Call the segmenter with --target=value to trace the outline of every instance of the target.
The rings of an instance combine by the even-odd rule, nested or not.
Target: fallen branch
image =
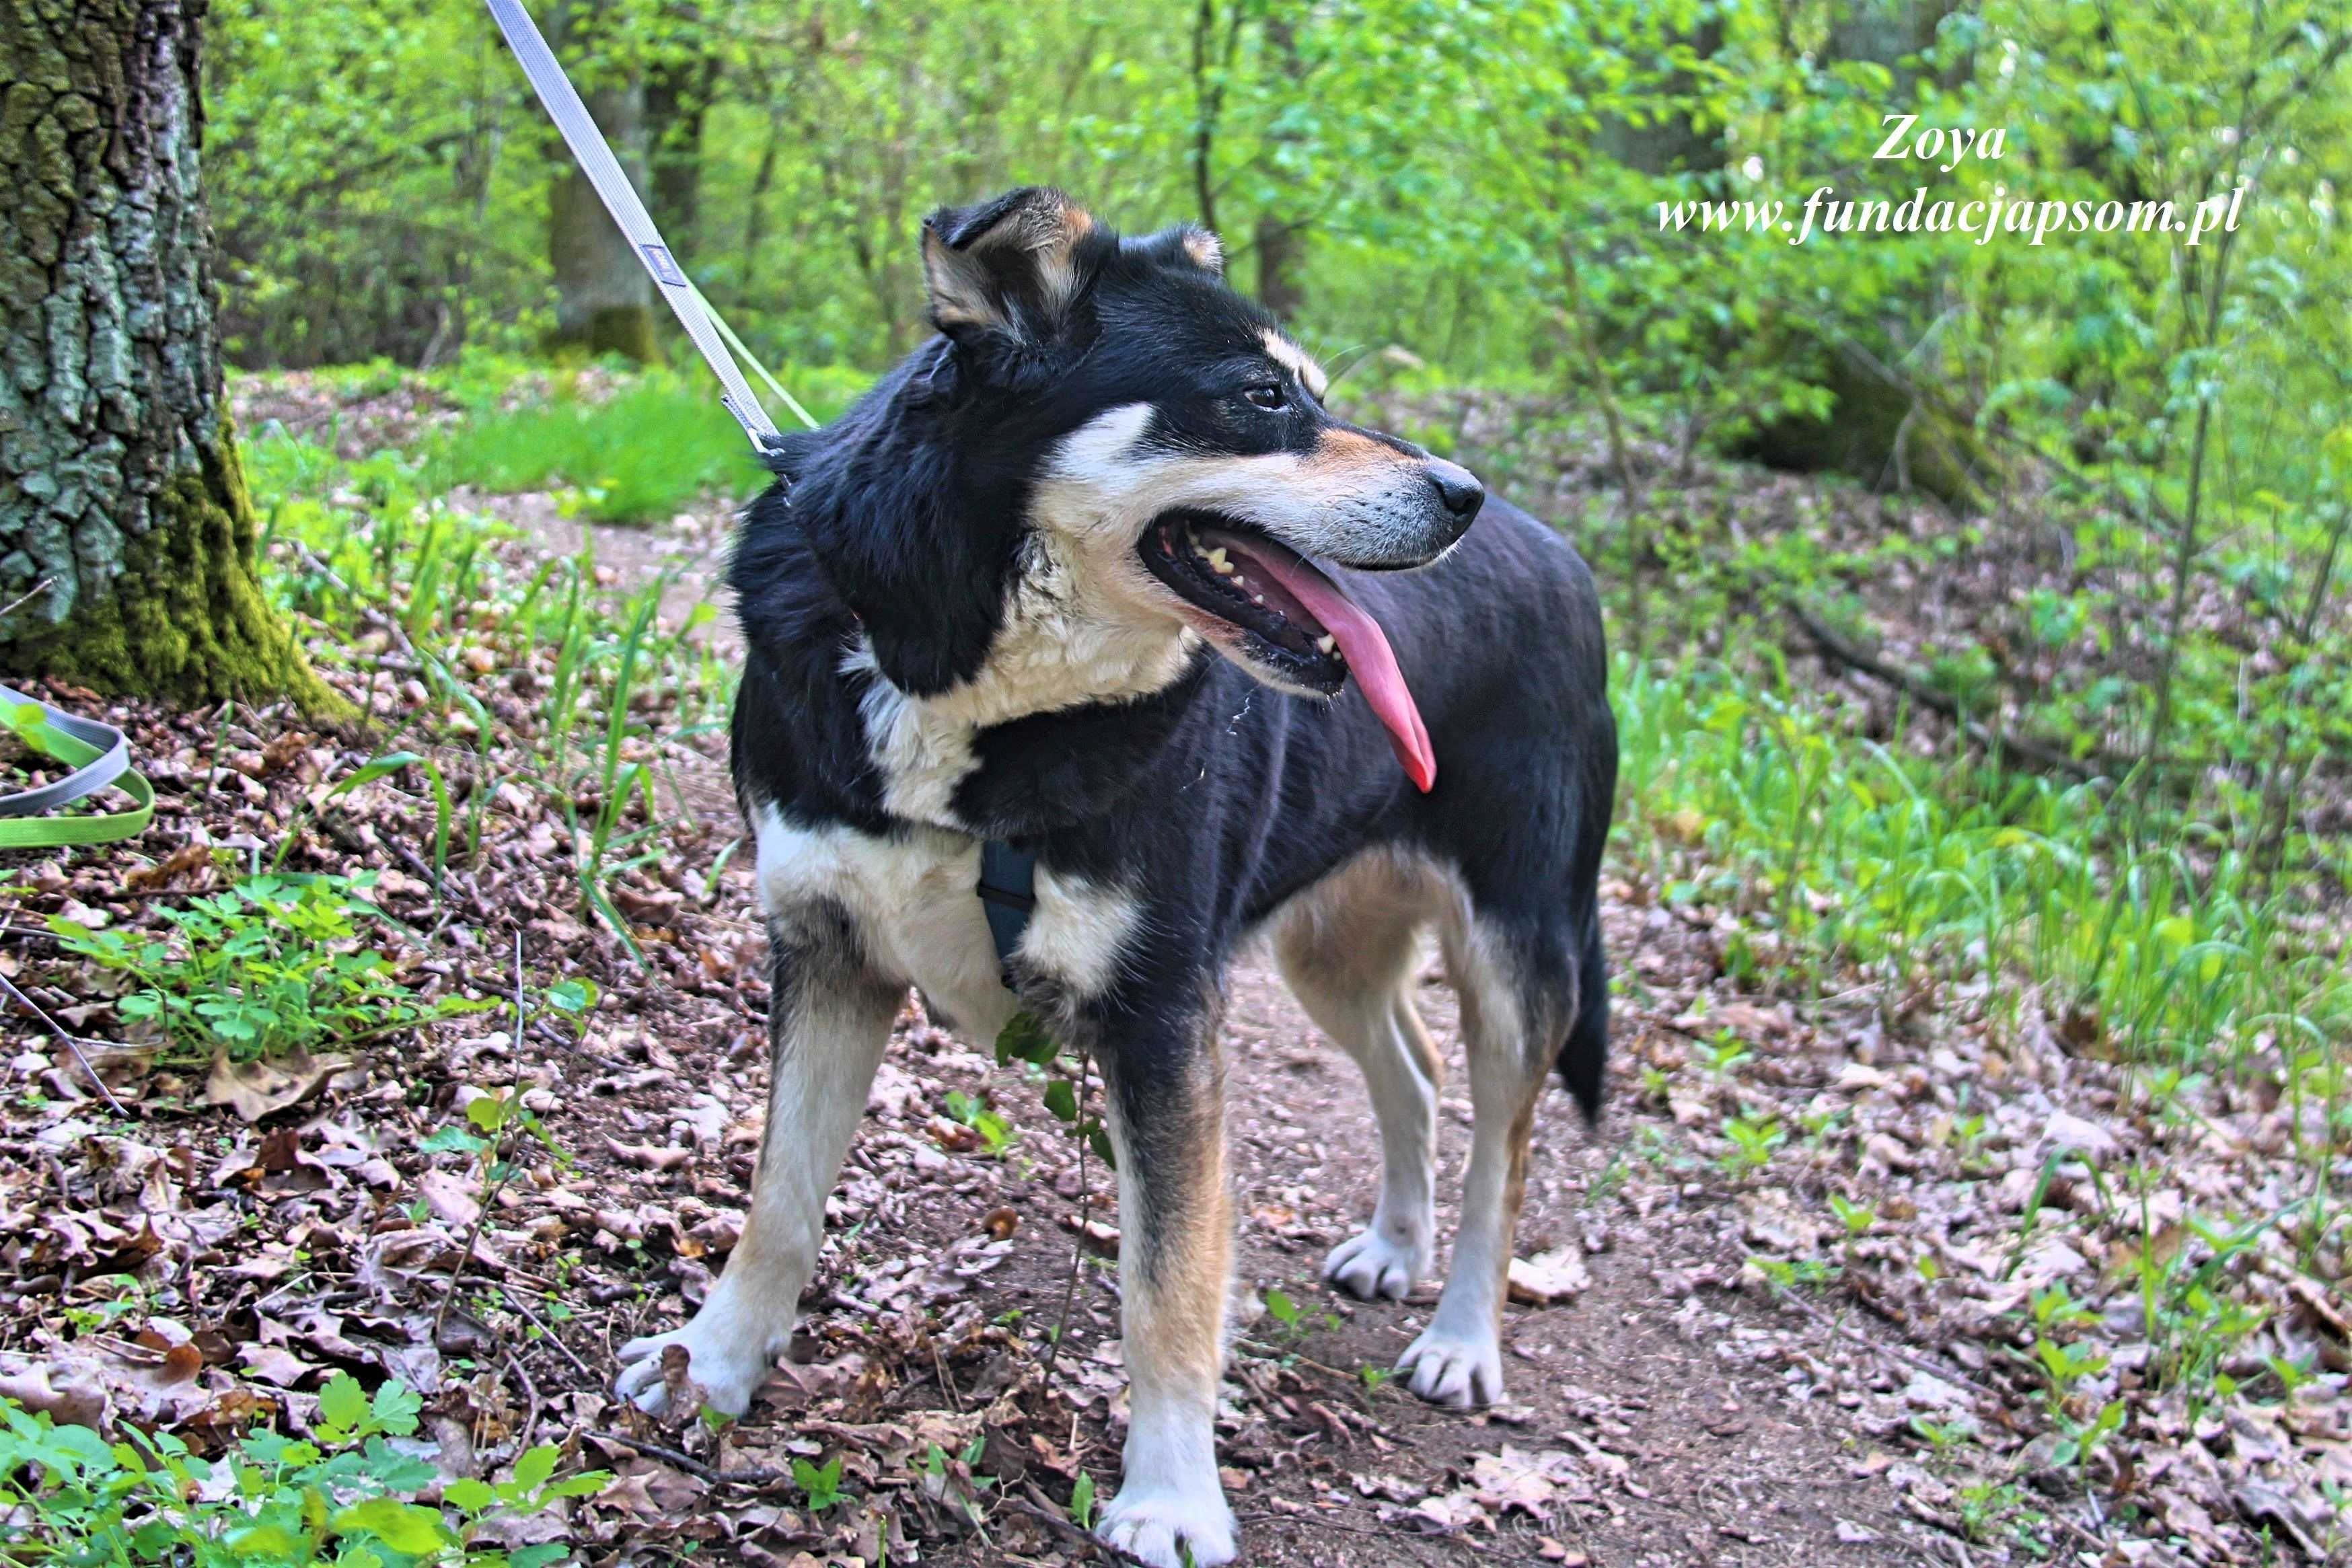
[[[599,1440],[621,1445],[668,1464],[708,1483],[761,1486],[789,1479],[789,1472],[761,1467],[733,1471],[722,1471],[677,1449],[608,1430],[592,1428],[585,1435]]]
[[[1957,1368],[1941,1367],[1910,1353],[1883,1343],[1839,1319],[1833,1319],[1793,1291],[1775,1290],[1775,1300],[1793,1306],[1835,1334],[1919,1373],[1964,1388],[1998,1409],[2007,1409],[2009,1402],[2000,1395]]]
[[[1794,599],[1789,600],[1789,610],[1822,653],[1835,661],[1898,689],[1913,700],[1958,725],[1966,735],[1990,751],[2031,761],[2047,770],[2060,772],[2084,782],[2130,768],[2128,760],[2096,753],[2092,759],[2079,758],[2047,743],[1991,727],[1967,715],[1958,701],[1913,674],[1863,650],[1840,635]]]

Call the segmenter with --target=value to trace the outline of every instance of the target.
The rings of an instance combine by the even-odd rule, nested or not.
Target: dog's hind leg
[[[903,989],[867,973],[847,917],[835,905],[817,904],[772,917],[771,1081],[766,1124],[744,1230],[718,1283],[693,1319],[680,1329],[631,1341],[621,1349],[617,1393],[649,1411],[661,1414],[672,1403],[661,1353],[674,1343],[690,1353],[687,1372],[709,1406],[728,1415],[741,1416],[791,1337],[800,1293],[814,1271],[822,1241],[824,1204],[862,1113]]]
[[[1284,977],[1311,1018],[1356,1061],[1365,1076],[1383,1144],[1382,1184],[1370,1225],[1335,1246],[1323,1264],[1323,1277],[1360,1298],[1402,1297],[1429,1269],[1433,1253],[1436,1099],[1443,1062],[1413,1004],[1420,933],[1430,914],[1424,878],[1376,856],[1357,862],[1301,895],[1283,910],[1273,936]]]
[[[1203,1006],[1202,1017],[1182,1020],[1130,1017],[1111,1025],[1108,1042],[1096,1052],[1104,1068],[1118,1174],[1124,1358],[1131,1381],[1131,1413],[1119,1492],[1104,1510],[1100,1533],[1113,1544],[1160,1568],[1225,1563],[1235,1554],[1235,1523],[1224,1500],[1214,1456],[1214,1421],[1223,1346],[1223,1320],[1233,1266],[1233,1228],[1223,1126],[1223,1078],[1214,1006]]]
[[[1466,925],[1450,921],[1444,932],[1447,967],[1460,997],[1474,1114],[1473,1147],[1464,1183],[1460,1221],[1446,1283],[1432,1322],[1397,1364],[1414,1393],[1433,1402],[1461,1407],[1494,1402],[1502,1396],[1499,1329],[1515,1228],[1523,1196],[1535,1106],[1552,1057],[1551,1009],[1524,986],[1519,965],[1474,915]]]

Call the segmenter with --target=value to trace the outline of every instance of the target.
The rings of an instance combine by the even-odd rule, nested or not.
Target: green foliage
[[[1007,1119],[989,1106],[985,1099],[961,1091],[951,1091],[945,1097],[944,1103],[948,1115],[980,1134],[982,1152],[1000,1158],[1017,1139],[1018,1132]],[[1055,1080],[1054,1086],[1068,1091],[1066,1080]]]
[[[793,1482],[802,1490],[806,1505],[812,1511],[822,1513],[838,1505],[844,1499],[839,1487],[842,1472],[842,1460],[838,1455],[820,1468],[804,1458],[794,1458],[791,1467]]]
[[[354,876],[271,874],[245,877],[222,893],[156,911],[176,931],[173,936],[91,928],[60,916],[48,921],[62,950],[120,974],[131,988],[115,1003],[123,1017],[150,1023],[175,1046],[200,1058],[220,1053],[239,1061],[351,1041],[486,1005],[455,998],[422,1004],[398,981],[387,958],[364,944],[369,927],[388,918],[363,896],[374,880],[371,873]]]
[[[1665,672],[1620,660],[1615,677],[1628,849],[1670,905],[1722,905],[1759,923],[1798,983],[1847,965],[1880,978],[1889,998],[1941,977],[1984,982],[1996,1025],[2014,1024],[2019,978],[2073,1016],[2101,1051],[2151,1063],[2235,1059],[2273,1034],[2314,1041],[2343,1039],[2352,1025],[2352,981],[2338,960],[2300,941],[2293,894],[2264,888],[2249,858],[2229,851],[2194,857],[2180,844],[2139,847],[2118,803],[2089,788],[2067,788],[2042,778],[2000,777],[1965,760],[1918,758],[1907,746],[1849,739],[1822,706],[1782,680],[1767,684],[1700,664]]]
[[[474,1568],[541,1568],[567,1554],[561,1543],[530,1547],[512,1552],[471,1543],[491,1512],[529,1516],[568,1498],[593,1495],[610,1482],[608,1472],[589,1471],[557,1479],[560,1450],[542,1444],[520,1455],[508,1481],[455,1480],[443,1487],[438,1507],[413,1500],[440,1481],[435,1467],[387,1442],[415,1433],[422,1401],[398,1381],[385,1382],[371,1397],[350,1374],[339,1373],[320,1390],[318,1419],[307,1442],[264,1431],[248,1435],[226,1458],[206,1461],[168,1432],[150,1436],[132,1428],[111,1445],[86,1427],[61,1425],[0,1397],[0,1511],[11,1520],[10,1562],[186,1564],[194,1568],[284,1568],[326,1561],[353,1568],[445,1564]]]
[[[467,485],[496,494],[549,489],[567,492],[582,515],[604,522],[659,522],[710,496],[736,502],[747,498],[770,478],[747,445],[740,429],[720,405],[698,367],[692,381],[659,372],[632,380],[601,401],[583,396],[574,384],[560,378],[546,399],[478,409],[425,444],[422,480],[435,493]]]

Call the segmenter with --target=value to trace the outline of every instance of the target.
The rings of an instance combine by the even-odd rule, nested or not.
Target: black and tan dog
[[[1485,495],[1467,471],[1328,413],[1323,373],[1262,310],[1226,287],[1216,238],[1191,226],[1123,240],[1055,192],[1029,189],[929,219],[922,241],[936,336],[839,420],[778,455],[779,483],[749,511],[731,570],[749,651],[733,728],[734,779],[755,839],[773,956],[772,1074],[766,1134],[745,1231],[711,1297],[687,1326],[625,1347],[619,1388],[651,1409],[667,1401],[658,1352],[676,1343],[711,1404],[741,1412],[786,1343],[819,1254],[824,1208],[906,988],[919,987],[935,1018],[983,1045],[1024,1005],[1100,1063],[1118,1164],[1131,1426],[1104,1534],[1152,1563],[1225,1563],[1236,1549],[1213,1448],[1232,1252],[1219,1034],[1221,981],[1238,942],[1265,929],[1306,1009],[1364,1068],[1385,1145],[1384,1180],[1369,1226],[1330,1253],[1326,1276],[1357,1294],[1400,1296],[1432,1266],[1434,1111],[1441,1064],[1413,1006],[1419,939],[1433,926],[1461,1001],[1475,1127],[1450,1274],[1430,1324],[1399,1364],[1417,1394],[1463,1406],[1500,1395],[1499,1316],[1538,1091],[1555,1062],[1589,1113],[1601,1088],[1608,1009],[1595,890],[1617,759],[1595,591],[1583,562],[1552,530]],[[984,840],[1034,849],[1034,912],[1003,975],[974,886]]]

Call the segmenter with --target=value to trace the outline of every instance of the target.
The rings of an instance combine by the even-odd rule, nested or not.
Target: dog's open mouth
[[[1424,793],[1433,787],[1436,765],[1428,735],[1381,626],[1321,570],[1293,549],[1249,526],[1217,514],[1180,508],[1160,517],[1139,543],[1145,567],[1187,603],[1235,631],[1241,653],[1285,684],[1335,695],[1352,672],[1409,776]]]

